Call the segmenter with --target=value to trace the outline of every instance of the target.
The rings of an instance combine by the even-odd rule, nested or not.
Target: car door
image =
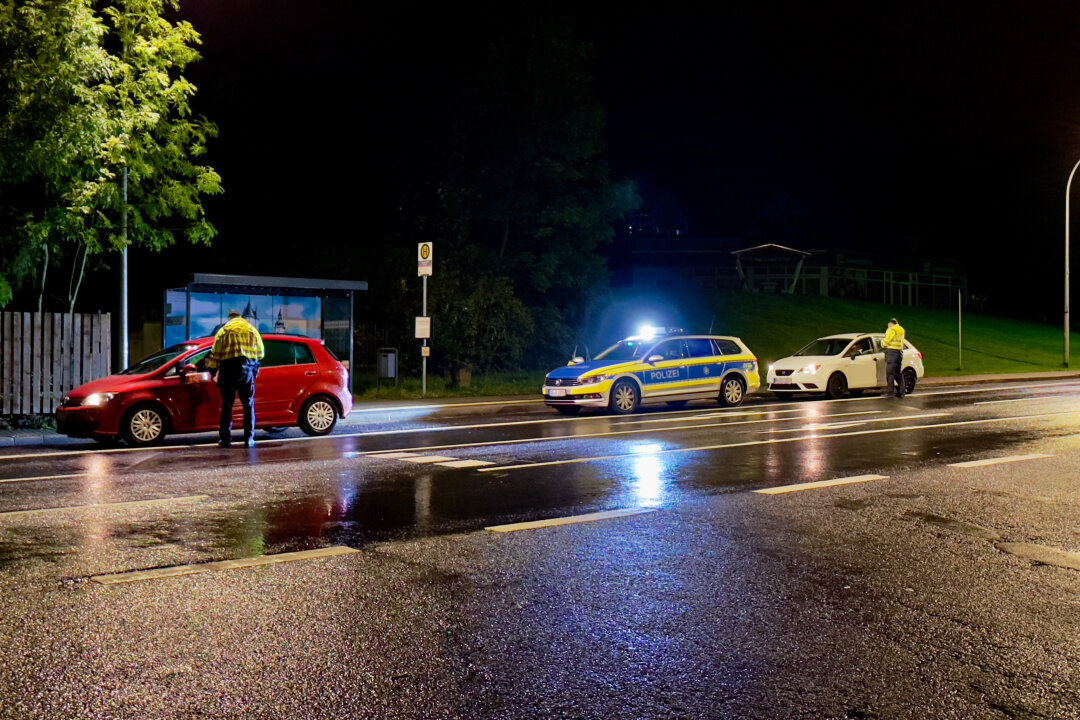
[[[689,391],[698,392],[708,395],[714,395],[719,392],[720,382],[723,372],[723,360],[719,357],[720,353],[710,338],[686,338],[685,343],[688,356],[687,363],[688,381],[690,385]]]
[[[688,374],[685,345],[682,339],[671,339],[660,342],[650,350],[644,360],[649,366],[640,373],[643,389],[643,397],[646,398],[685,393]],[[648,358],[661,356],[653,362]]]
[[[276,339],[264,339],[265,353],[256,382],[255,400],[257,423],[262,426],[277,424],[291,424],[296,422],[296,413],[306,391],[317,379],[318,367],[311,349],[304,342]]]
[[[877,387],[878,370],[883,361],[883,355],[879,356],[871,337],[860,337],[848,349],[845,354],[845,359],[841,366],[848,380],[848,387],[856,389]]]
[[[221,399],[217,384],[200,374],[206,371],[205,360],[210,348],[206,348],[185,359],[169,368],[162,377],[155,393],[170,410],[173,430],[183,432],[213,429],[218,427]],[[180,369],[190,364],[194,364],[200,373],[186,375],[180,373]]]

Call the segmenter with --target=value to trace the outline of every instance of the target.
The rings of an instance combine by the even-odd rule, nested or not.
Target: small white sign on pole
[[[431,317],[415,317],[415,335],[416,339],[431,339]]]
[[[418,243],[418,276],[432,276],[432,267],[433,243],[430,242]]]

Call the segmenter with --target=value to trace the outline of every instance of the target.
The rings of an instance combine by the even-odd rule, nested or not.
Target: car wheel
[[[678,401],[671,401],[667,402],[667,405],[673,408],[681,408],[685,406],[688,401],[684,400]]]
[[[831,399],[835,399],[843,397],[846,393],[848,384],[845,375],[840,372],[836,372],[829,378],[826,389],[826,396]]]
[[[640,394],[637,386],[633,381],[624,379],[617,382],[612,388],[610,397],[609,406],[612,412],[616,414],[628,414],[634,412],[638,407],[640,403]]]
[[[725,407],[733,407],[741,405],[745,399],[746,391],[745,385],[742,379],[736,375],[727,377],[722,383],[721,390],[718,399],[719,404]]]
[[[581,410],[581,406],[554,406],[558,413],[569,416],[573,415],[577,415]]]
[[[302,405],[298,419],[298,425],[305,434],[315,436],[325,435],[331,432],[335,426],[338,419],[338,411],[332,400],[325,396],[316,396],[309,399]]]
[[[905,394],[911,394],[915,389],[917,378],[915,371],[910,368],[908,368],[903,371],[904,388]]]
[[[135,447],[151,446],[160,443],[167,433],[167,418],[163,410],[158,406],[146,404],[134,407],[125,414],[121,422],[120,432],[123,438],[128,445]]]

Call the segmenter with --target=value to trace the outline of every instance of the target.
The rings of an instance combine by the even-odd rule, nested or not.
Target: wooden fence
[[[111,327],[109,314],[24,313],[4,312],[0,314],[0,415],[52,414],[67,392],[78,385],[111,374]]]

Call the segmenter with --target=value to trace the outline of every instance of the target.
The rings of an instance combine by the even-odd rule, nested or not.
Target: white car
[[[841,397],[849,393],[857,395],[868,389],[884,389],[886,385],[886,362],[882,343],[885,333],[847,333],[822,337],[810,343],[791,356],[776,361],[767,371],[767,388],[781,398],[796,393],[822,393],[831,398]],[[907,340],[903,354],[902,371],[906,393],[912,393],[918,379],[924,376],[923,355]]]

